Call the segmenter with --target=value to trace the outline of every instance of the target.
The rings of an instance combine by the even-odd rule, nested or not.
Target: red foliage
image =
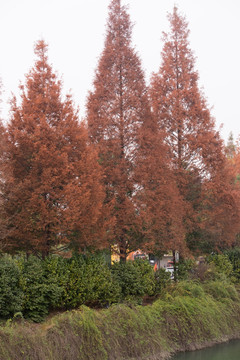
[[[8,227],[9,250],[24,250],[28,252],[40,252],[44,256],[48,254],[52,246],[61,243],[73,243],[77,247],[93,246],[98,247],[104,245],[98,242],[102,214],[103,192],[100,182],[101,174],[95,151],[88,143],[87,132],[83,124],[79,124],[77,113],[74,109],[70,95],[63,101],[61,95],[61,82],[57,80],[47,59],[47,45],[42,41],[37,41],[35,48],[35,53],[38,58],[33,68],[26,77],[26,86],[21,86],[21,106],[17,106],[15,97],[12,102],[12,118],[7,128],[8,136],[8,156],[5,163],[9,175],[3,189],[5,217]]]
[[[0,195],[1,193],[0,200],[0,252],[5,251],[6,248],[8,243],[6,237],[7,232],[7,228],[5,219],[5,215],[3,209],[4,199],[3,195],[4,195],[2,190],[8,176],[8,172],[5,166],[5,163],[7,155],[7,145],[6,130],[1,120],[0,121]]]
[[[42,41],[37,42],[35,49],[38,61],[26,77],[26,85],[21,87],[21,106],[17,105],[16,97],[12,101],[12,115],[6,131],[0,123],[1,219],[1,248],[11,251],[22,250],[47,255],[54,245],[63,244],[79,249],[107,247],[110,243],[118,246],[122,260],[126,259],[128,252],[138,249],[153,251],[178,250],[186,252],[186,239],[190,248],[221,249],[234,243],[236,234],[239,230],[239,182],[235,180],[239,173],[240,155],[229,146],[226,158],[222,143],[204,97],[198,87],[198,74],[194,67],[196,63],[188,42],[189,31],[185,18],[179,15],[176,6],[169,16],[171,31],[164,35],[164,45],[162,53],[162,64],[158,73],[153,75],[150,89],[148,93],[139,57],[131,44],[132,26],[126,9],[119,0],[111,0],[105,44],[96,72],[93,91],[89,94],[87,106],[87,126],[80,124],[70,96],[62,97],[62,85],[48,64],[47,45]]]
[[[156,125],[153,120],[149,123],[149,127],[145,126],[142,136],[140,150],[138,156],[138,167],[137,171],[139,188],[136,198],[142,221],[145,232],[145,236],[148,241],[144,243],[144,248],[151,252],[158,252],[163,253],[170,250],[181,250],[182,253],[186,252],[186,248],[184,240],[183,213],[183,202],[178,190],[176,181],[169,163],[169,156],[168,147],[163,141],[163,134],[161,130],[158,130]]]
[[[139,145],[139,133],[149,113],[149,108],[144,77],[139,58],[131,45],[131,33],[132,27],[125,7],[121,5],[119,0],[113,0],[110,5],[105,46],[98,65],[94,82],[94,90],[90,93],[87,106],[88,112],[87,117],[89,133],[92,142],[97,145],[99,153],[99,161],[103,167],[105,176],[106,202],[113,204],[112,215],[115,220],[112,243],[119,245],[122,259],[126,259],[127,252],[137,248],[140,239],[139,232],[139,218],[133,198],[136,190],[135,174],[136,162],[136,155]]]
[[[169,15],[171,29],[169,34],[164,34],[164,45],[162,55],[162,64],[158,73],[153,76],[151,86],[150,95],[153,112],[159,127],[165,132],[165,141],[171,149],[171,165],[174,172],[180,193],[184,201],[184,222],[186,233],[205,230],[209,237],[216,233],[219,243],[232,241],[236,233],[236,221],[238,217],[237,203],[228,180],[222,141],[214,128],[215,124],[202,93],[198,90],[198,73],[194,70],[195,61],[189,46],[188,38],[189,32],[185,18],[179,15],[175,6],[172,14]],[[226,214],[224,221],[220,220],[231,202],[231,209]]]
[[[139,248],[151,250],[155,248],[162,249],[171,248],[175,244],[181,242],[182,234],[180,220],[181,216],[179,195],[174,180],[172,180],[168,166],[167,151],[157,130],[151,115],[143,72],[140,61],[131,45],[131,31],[132,27],[125,7],[121,5],[119,0],[112,0],[110,8],[105,45],[96,73],[93,92],[90,93],[87,106],[88,110],[87,115],[89,134],[92,141],[98,148],[100,162],[104,170],[105,177],[106,201],[113,204],[112,215],[115,219],[114,235],[112,240],[113,244],[118,244],[122,259],[126,258],[128,252]]]

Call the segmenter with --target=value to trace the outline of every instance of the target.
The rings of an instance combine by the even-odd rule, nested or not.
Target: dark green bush
[[[147,261],[141,260],[137,260],[133,262],[131,261],[124,263],[115,263],[112,267],[112,272],[115,280],[119,285],[121,289],[121,300],[139,300],[145,295],[153,295],[155,290],[154,272],[151,266]]]
[[[64,259],[60,257],[51,257],[46,260],[46,264],[49,279],[53,278],[51,282],[55,279],[62,290],[62,294],[57,304],[57,307],[69,309],[78,307],[83,304],[102,306],[104,306],[118,301],[120,296],[120,288],[118,284],[113,281],[113,276],[104,256],[91,255],[87,256],[79,255],[75,255],[70,259]]]
[[[15,263],[10,257],[5,256],[0,258],[0,317],[6,317],[13,316],[17,312],[22,312],[23,296],[23,292],[20,286],[20,273],[19,269]]]
[[[49,281],[56,281],[59,286],[62,290],[61,295],[56,305],[57,308],[67,308],[65,309],[73,308],[79,305],[80,279],[82,278],[79,266],[78,265],[75,260],[71,259],[65,259],[61,257],[57,256],[51,256],[45,260],[45,264],[47,275]]]
[[[240,280],[240,248],[232,248],[234,249],[230,249],[224,252],[225,255],[227,256],[231,263],[233,268],[233,275],[236,279]]]
[[[111,268],[103,255],[97,254],[87,256],[78,254],[69,259],[65,259],[59,256],[49,256],[43,260],[33,256],[28,257],[21,256],[14,259],[8,256],[0,258],[0,317],[11,317],[17,312],[21,312],[25,318],[29,318],[37,322],[42,321],[50,310],[63,309],[73,309],[83,305],[103,307],[122,301],[128,301],[140,304],[145,296],[152,296],[163,293],[163,289],[172,284],[169,273],[162,269],[154,273],[153,269],[149,262],[141,259],[124,263],[115,263]],[[204,275],[202,280],[224,280],[231,272],[232,267],[226,255],[219,255],[210,258],[203,271],[192,265],[192,261],[186,261],[178,265],[179,278],[186,278],[190,270],[192,278],[199,281],[201,271]],[[202,293],[197,282],[190,286],[187,282],[182,281],[169,288],[171,295],[174,288],[183,295],[190,295],[194,297],[201,297]],[[208,291],[212,296],[216,291],[216,296],[224,296],[224,290],[215,286]],[[235,293],[229,288],[232,298],[235,298]],[[199,270],[194,273],[196,268]]]
[[[150,296],[154,294],[156,285],[155,280],[155,278],[153,268],[149,263],[147,260],[138,259],[140,260],[134,260],[133,265],[139,270],[140,274],[140,277],[142,284],[144,288],[145,295],[149,295]]]
[[[216,271],[215,276],[216,274],[216,280],[219,276],[219,274],[221,274],[228,278],[233,275],[233,267],[230,260],[228,256],[223,254],[213,254],[215,255],[211,255],[207,258],[207,262],[211,265],[212,263],[215,267]]]
[[[177,279],[179,280],[183,280],[188,278],[190,273],[193,269],[195,265],[195,261],[192,259],[183,259],[182,261],[181,259],[177,265]]]
[[[32,320],[37,322],[42,321],[49,311],[49,309],[54,308],[59,300],[62,290],[55,280],[53,283],[46,275],[44,264],[44,261],[37,258],[37,257],[32,256],[27,260],[24,258],[22,258],[17,261],[21,273],[20,280],[20,286],[21,290],[24,294],[23,309],[22,311],[25,318],[29,318]]]
[[[110,268],[106,263],[104,258],[100,256],[96,258],[93,256],[87,258],[84,271],[85,291],[85,304],[90,305],[98,304],[102,305],[106,305],[117,302],[119,301],[121,289],[118,283],[114,279],[113,275]]]
[[[171,276],[170,272],[168,272],[163,268],[161,268],[157,270],[154,275],[155,279],[155,287],[154,291],[155,295],[161,294],[164,288],[166,288],[171,282]]]

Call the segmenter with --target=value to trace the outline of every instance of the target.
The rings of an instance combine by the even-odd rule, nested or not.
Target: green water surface
[[[213,347],[202,350],[183,353],[179,353],[179,354],[172,358],[172,360],[240,360],[240,340],[233,340],[227,343],[217,345]]]

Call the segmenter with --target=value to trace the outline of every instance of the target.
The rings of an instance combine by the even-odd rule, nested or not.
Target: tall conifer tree
[[[159,72],[152,77],[150,95],[154,116],[159,126],[165,133],[165,141],[171,149],[171,165],[174,170],[179,190],[185,202],[184,224],[187,233],[197,234],[205,232],[209,243],[210,233],[214,239],[218,238],[219,243],[226,241],[226,224],[226,220],[232,224],[232,229],[236,229],[237,208],[228,179],[222,141],[214,128],[215,124],[203,96],[198,87],[198,74],[195,68],[195,60],[189,45],[189,34],[188,25],[184,17],[179,15],[177,7],[173,8],[173,13],[169,14],[170,32],[163,35],[164,43],[162,54],[162,62]],[[226,214],[225,222],[220,225],[215,215],[223,212],[223,208],[226,208],[226,203],[218,190],[223,189],[227,194],[227,203],[231,202],[231,212]],[[228,236],[229,240],[233,238],[233,230]]]
[[[164,134],[161,129],[157,128],[156,123],[152,117],[150,122],[143,129],[142,138],[140,142],[141,145],[139,150],[137,159],[138,163],[138,167],[136,171],[139,186],[136,196],[136,202],[140,211],[145,237],[145,248],[154,253],[163,253],[172,250],[174,254],[176,250],[186,253],[186,246],[184,236],[183,218],[184,206],[182,198],[179,192],[174,174],[171,168],[168,147],[164,142]]]
[[[139,133],[142,126],[149,113],[149,108],[146,87],[140,61],[131,43],[132,26],[126,8],[122,6],[120,0],[113,0],[109,7],[109,15],[104,49],[100,58],[94,81],[94,89],[89,95],[87,107],[88,111],[87,115],[89,134],[93,143],[97,144],[99,152],[99,161],[103,167],[105,176],[106,202],[112,203],[113,208],[112,215],[115,220],[113,243],[118,245],[122,261],[125,261],[128,252],[138,245],[132,239],[137,237],[139,221],[133,199],[135,188],[135,179],[134,181],[136,154],[139,147]]]
[[[26,77],[26,85],[21,87],[21,105],[17,107],[16,98],[12,102],[12,116],[7,128],[8,138],[8,155],[5,161],[5,167],[9,173],[2,190],[5,219],[8,229],[8,238],[9,250],[23,250],[28,252],[41,253],[43,257],[50,252],[52,246],[62,243],[73,243],[78,248],[89,246],[104,246],[96,241],[100,238],[97,229],[100,229],[103,195],[100,180],[101,174],[93,147],[88,145],[88,138],[87,131],[83,124],[79,124],[78,115],[73,106],[71,97],[67,96],[63,101],[61,93],[62,86],[48,63],[47,46],[43,40],[36,42],[35,51],[37,58],[35,65]]]
[[[126,8],[122,6],[120,0],[114,0],[110,3],[106,37],[104,49],[100,58],[94,81],[94,88],[89,97],[87,107],[88,111],[87,115],[89,134],[92,141],[98,147],[99,155],[99,161],[104,169],[105,177],[106,201],[112,204],[113,208],[112,215],[115,219],[115,224],[112,242],[118,245],[120,252],[121,260],[125,260],[128,252],[139,247],[151,249],[158,242],[158,248],[163,249],[167,226],[173,233],[173,227],[170,218],[165,215],[170,213],[169,199],[172,195],[166,196],[167,188],[167,181],[163,178],[164,168],[166,178],[168,169],[165,147],[157,144],[161,139],[156,137],[147,94],[147,90],[140,61],[131,43],[132,26]],[[154,160],[151,151],[157,156]]]
[[[6,130],[4,125],[2,119],[0,119],[0,191],[7,179],[7,172],[4,165],[7,152],[7,147]],[[0,251],[4,251],[7,247],[7,243],[5,238],[6,236],[6,224],[4,220],[3,201],[3,199],[1,195],[0,197]],[[0,97],[2,94],[2,82],[0,78]],[[0,103],[2,102],[0,98]]]

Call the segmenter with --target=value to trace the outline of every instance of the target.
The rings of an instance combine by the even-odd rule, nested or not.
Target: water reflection
[[[240,360],[240,340],[233,340],[228,343],[217,345],[213,347],[207,349],[191,352],[177,354],[172,360]]]

